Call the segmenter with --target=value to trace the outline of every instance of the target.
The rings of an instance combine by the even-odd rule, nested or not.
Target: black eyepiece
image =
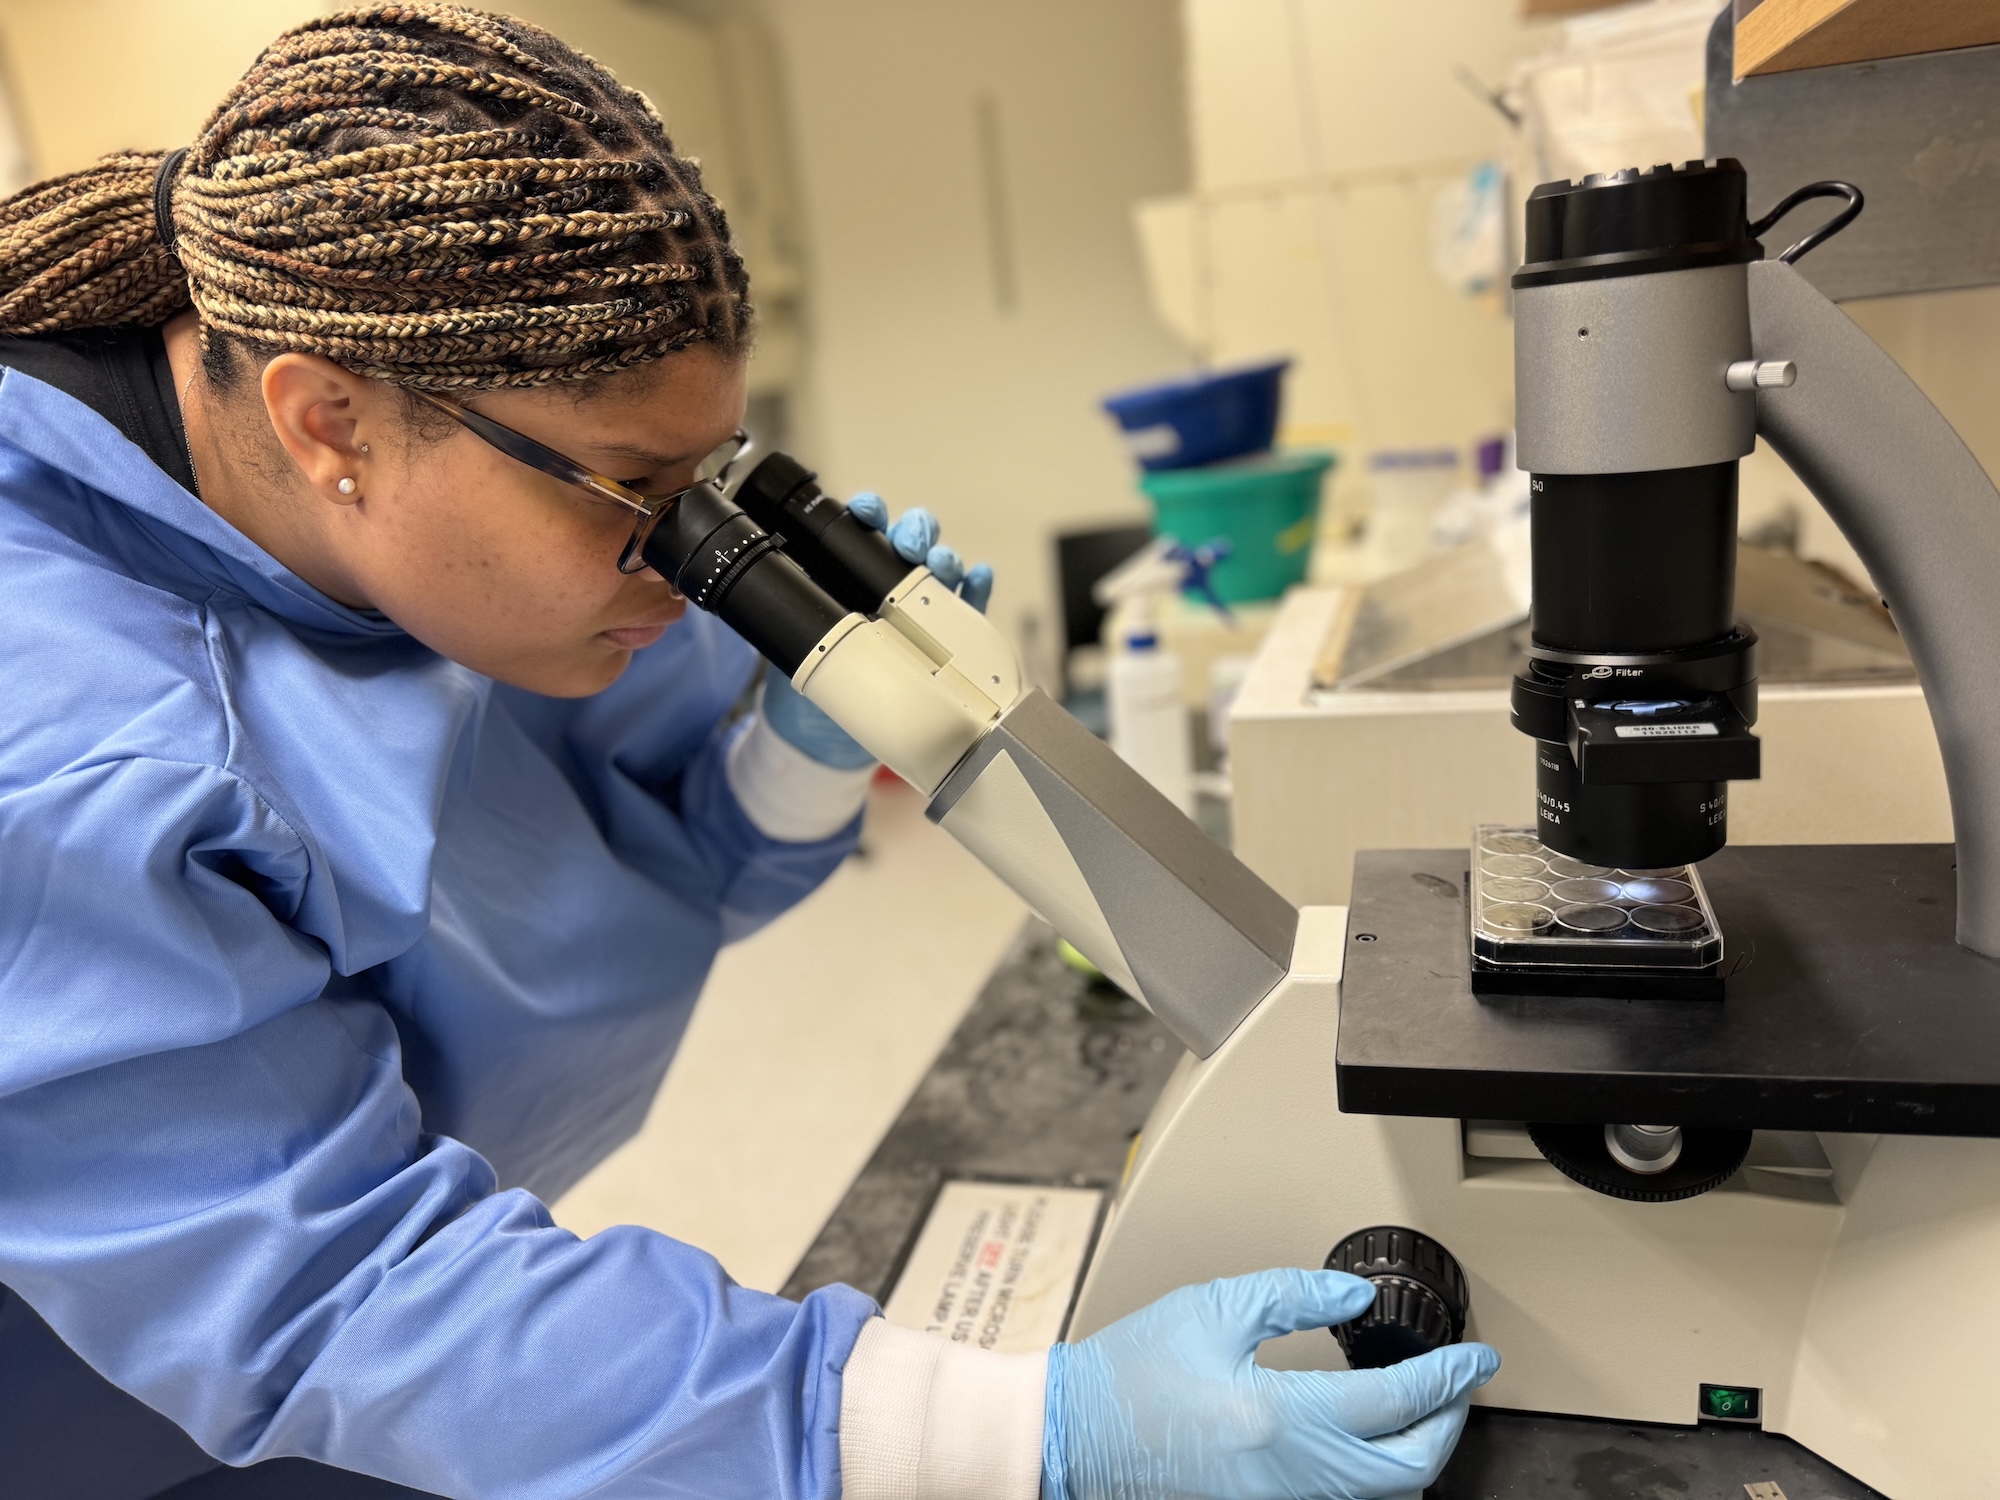
[[[787,454],[775,451],[758,463],[734,494],[739,506],[764,529],[783,538],[787,550],[808,575],[848,608],[867,615],[878,613],[888,595],[912,572],[912,565],[897,554],[884,535],[856,519],[844,504],[823,492],[814,473]]]
[[[780,540],[763,529],[717,489],[703,485],[690,490],[656,526],[644,546],[645,562],[680,588],[692,603],[719,616],[780,669],[793,674],[848,611],[816,584],[785,554]]]

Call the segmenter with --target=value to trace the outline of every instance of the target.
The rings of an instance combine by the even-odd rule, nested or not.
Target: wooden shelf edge
[[[1735,23],[1735,57],[1737,78],[2000,43],[2000,7],[1991,0],[1764,0]]]

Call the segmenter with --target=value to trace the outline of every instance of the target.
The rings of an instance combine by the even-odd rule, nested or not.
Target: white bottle
[[[1161,646],[1156,632],[1143,627],[1130,631],[1111,660],[1106,689],[1111,748],[1183,812],[1192,816],[1193,800],[1190,730],[1182,693],[1182,669],[1177,657]]]

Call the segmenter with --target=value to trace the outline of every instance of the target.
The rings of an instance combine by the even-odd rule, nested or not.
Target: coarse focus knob
[[[1324,1268],[1359,1276],[1376,1285],[1376,1300],[1363,1315],[1331,1329],[1353,1369],[1382,1368],[1462,1340],[1469,1307],[1469,1290],[1463,1271],[1453,1256],[1438,1242],[1411,1229],[1397,1226],[1374,1226],[1350,1234],[1330,1251]]]

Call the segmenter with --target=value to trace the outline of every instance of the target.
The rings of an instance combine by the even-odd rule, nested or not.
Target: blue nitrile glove
[[[813,760],[837,770],[856,770],[874,763],[874,756],[837,725],[825,712],[797,691],[787,675],[773,664],[766,669],[762,711],[773,732]]]
[[[966,570],[955,550],[938,543],[940,525],[934,516],[920,508],[912,508],[890,526],[887,507],[879,495],[865,491],[852,499],[848,510],[867,525],[884,532],[899,555],[912,564],[924,562],[939,579],[983,613],[990,597],[993,577],[991,567],[982,564]],[[786,675],[771,667],[766,673],[763,706],[764,717],[778,735],[811,758],[836,769],[857,769],[871,764],[875,758],[819,708],[797,692]]]
[[[1328,1327],[1358,1316],[1376,1296],[1372,1283],[1340,1272],[1280,1269],[1180,1289],[1076,1344],[1059,1344],[1050,1351],[1041,1500],[1140,1500],[1144,1497],[1199,1496],[1215,1500],[1376,1500],[1420,1491],[1438,1476],[1464,1427],[1471,1390],[1493,1377],[1500,1358],[1488,1345],[1460,1343],[1388,1368],[1353,1372],[1278,1371],[1254,1365],[1258,1342],[1297,1330]]]
[[[923,508],[912,508],[890,525],[886,503],[874,492],[860,492],[849,502],[848,511],[867,525],[885,533],[895,550],[906,562],[925,564],[940,580],[983,613],[989,601],[994,580],[991,566],[979,563],[967,569],[957,551],[939,542],[941,527],[936,518]]]

